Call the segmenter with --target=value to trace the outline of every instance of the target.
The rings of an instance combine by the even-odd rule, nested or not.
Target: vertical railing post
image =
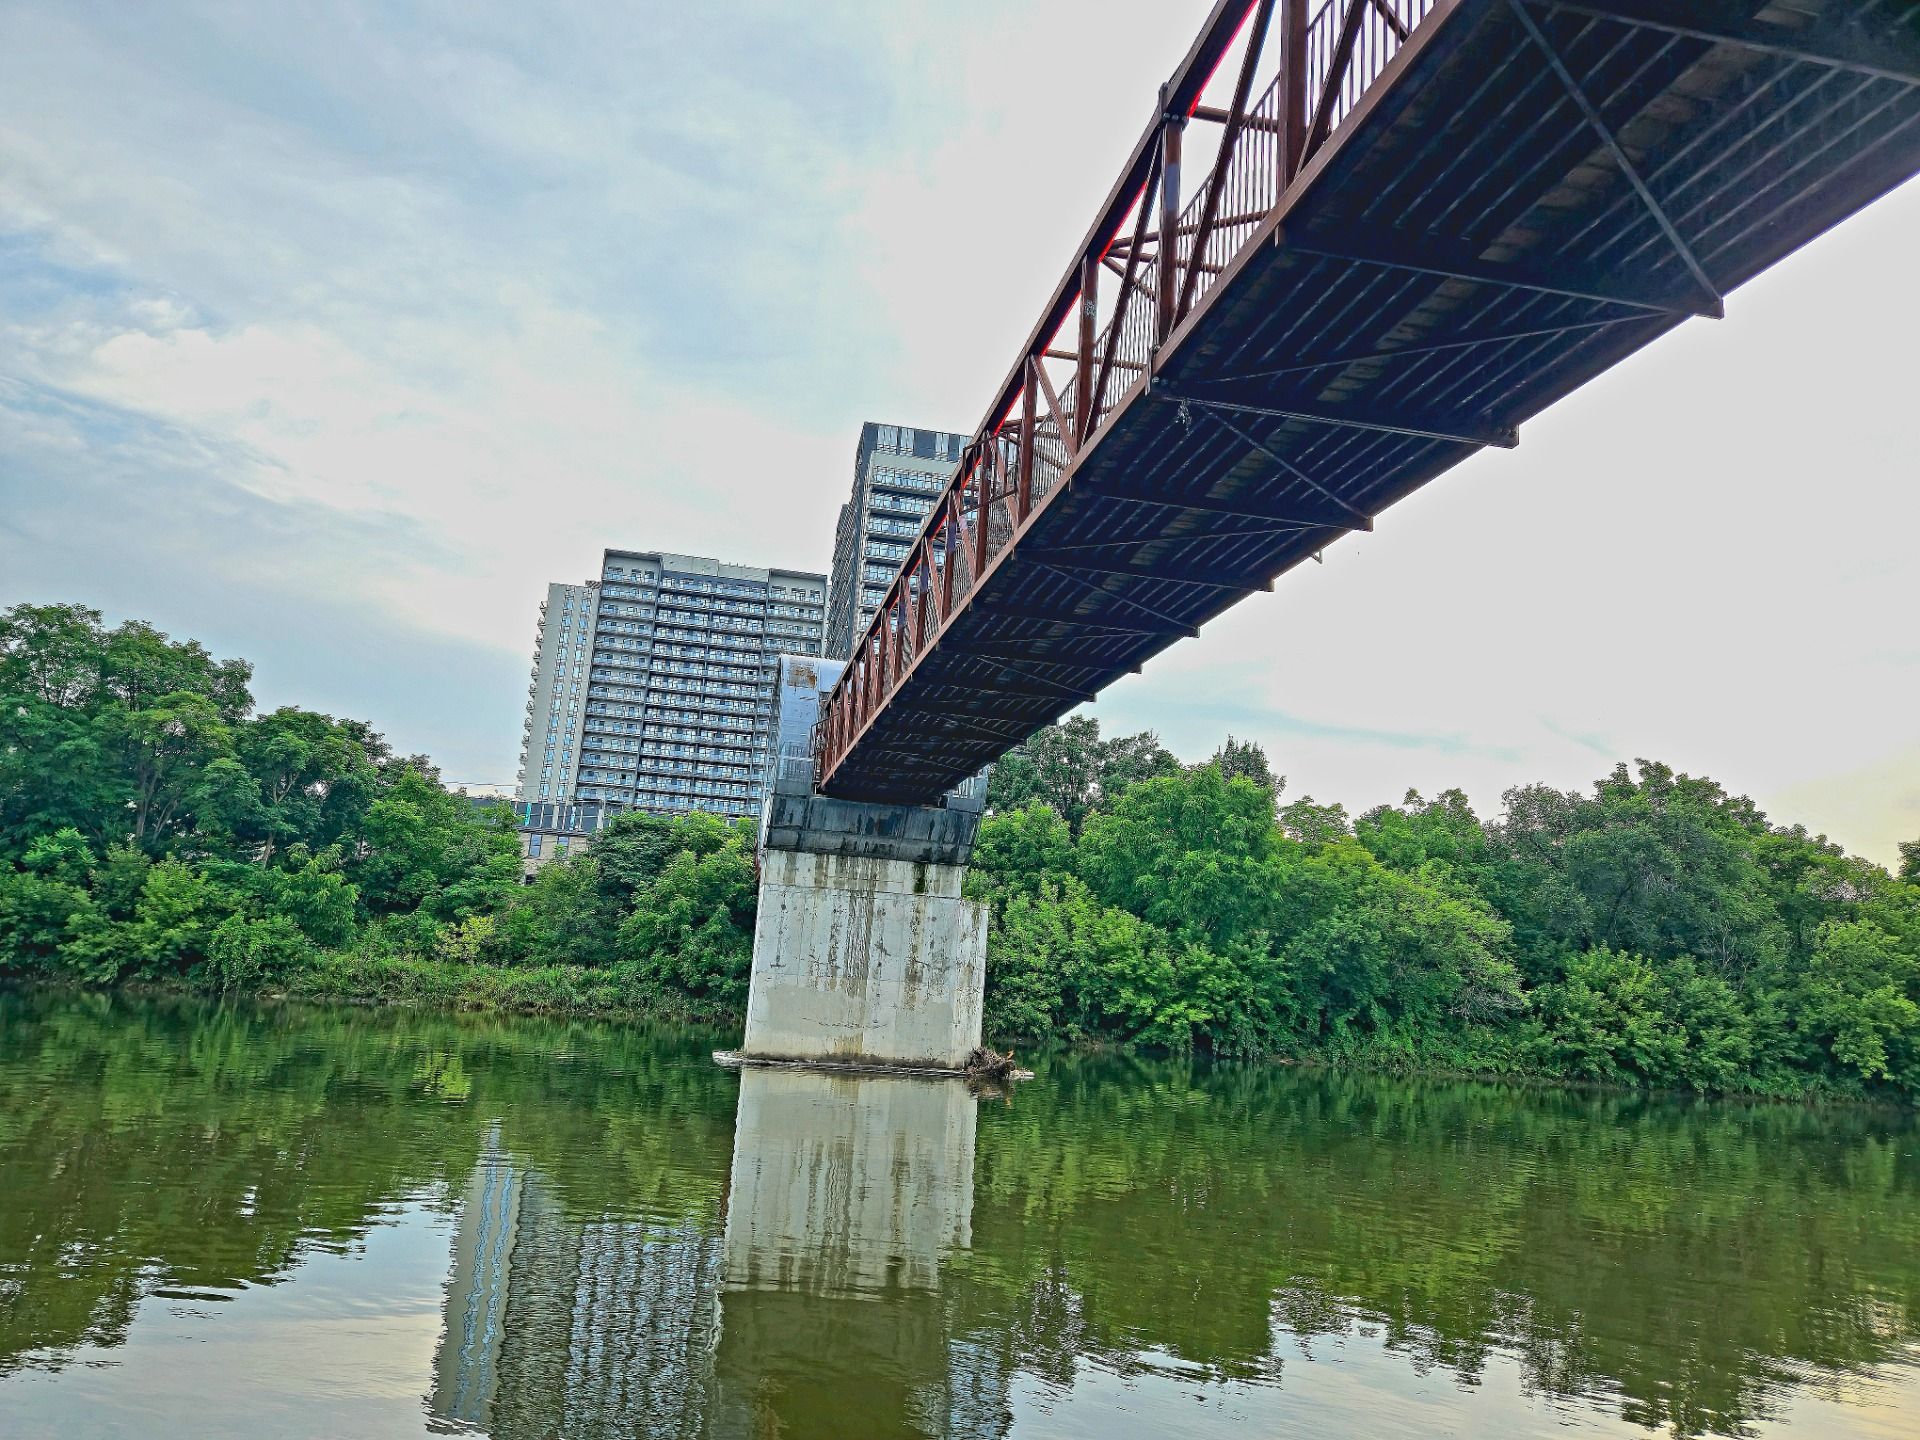
[[[1023,524],[1032,507],[1033,474],[1035,454],[1034,433],[1037,416],[1035,388],[1030,365],[1029,372],[1023,385],[1021,415],[1016,464],[1016,523]],[[1127,300],[1123,294],[1122,305]]]
[[[934,592],[935,578],[931,541],[921,547],[920,561],[917,567],[921,580],[921,593],[918,600],[915,639],[915,657],[923,653],[927,644],[929,615],[933,613],[937,597]]]
[[[990,522],[989,474],[976,455],[974,463],[974,481],[976,500],[976,529],[974,539],[973,582],[977,586],[987,565]]]
[[[1279,149],[1280,187],[1283,192],[1298,172],[1308,124],[1307,93],[1308,0],[1280,0],[1282,26],[1282,81],[1279,98],[1280,144]]]
[[[946,516],[943,528],[942,571],[942,625],[951,617],[955,595],[955,565],[957,554],[957,535],[960,523],[958,499],[950,492],[946,507]]]
[[[1163,343],[1172,330],[1179,291],[1178,260],[1178,233],[1180,213],[1180,167],[1185,116],[1163,113],[1161,143],[1161,166],[1160,227],[1157,251],[1157,306],[1155,344]],[[1167,93],[1163,86],[1162,95],[1163,112]]]
[[[1091,252],[1082,259],[1074,398],[1074,442],[1077,448],[1092,432],[1095,422],[1093,414],[1098,277],[1101,264],[1099,252]]]

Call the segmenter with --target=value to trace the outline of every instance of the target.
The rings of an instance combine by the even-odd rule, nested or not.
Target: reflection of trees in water
[[[1782,1387],[1812,1371],[1853,1375],[1903,1355],[1920,1336],[1920,1177],[1911,1118],[1858,1110],[1668,1103],[1641,1098],[1233,1068],[1198,1081],[1183,1069],[1080,1062],[1046,1073],[1059,1107],[1019,1104],[981,1116],[975,1252],[1030,1256],[1038,1296],[1066,1273],[1084,1330],[1071,1349],[1129,1354],[1151,1344],[1224,1375],[1256,1372],[1269,1361],[1274,1326],[1293,1335],[1350,1334],[1363,1323],[1412,1359],[1475,1377],[1495,1347],[1515,1353],[1535,1394],[1619,1394],[1624,1417],[1685,1432],[1733,1432],[1770,1412]]]
[[[177,1001],[0,992],[0,1234],[0,1376],[26,1363],[54,1369],[80,1344],[120,1344],[140,1297],[163,1288],[232,1289],[285,1275],[305,1253],[353,1245],[396,1198],[414,1195],[449,1204],[473,1172],[490,1116],[500,1115],[502,1144],[533,1160],[563,1191],[585,1184],[588,1204],[617,1194],[620,1213],[713,1215],[730,1146],[731,1092],[702,1062],[710,1046],[597,1027],[347,1009],[219,1007]]]
[[[1278,1378],[1303,1337],[1371,1332],[1415,1364],[1477,1377],[1497,1350],[1515,1356],[1535,1394],[1611,1398],[1630,1421],[1730,1434],[1770,1414],[1787,1386],[1871,1373],[1920,1340],[1920,1167],[1912,1118],[1865,1111],[1676,1104],[1626,1097],[1106,1060],[1056,1062],[1009,1104],[982,1105],[970,1166],[928,1189],[927,1118],[897,1114],[861,1143],[815,1146],[822,1196],[859,1175],[907,1238],[940,1235],[925,1253],[902,1241],[893,1270],[860,1252],[861,1210],[816,1232],[803,1194],[765,1189],[778,1220],[735,1284],[726,1250],[739,1080],[707,1064],[701,1042],[600,1027],[347,1010],[261,1011],[91,997],[0,996],[0,1368],[59,1365],[77,1344],[118,1344],[140,1297],[159,1287],[224,1289],[286,1274],[309,1249],[351,1245],[396,1197],[426,1195],[451,1206],[492,1156],[520,1178],[519,1213],[484,1407],[495,1435],[696,1430],[739,1394],[782,1424],[867,1396],[905,1433],[984,1435],[1003,1430],[1009,1378],[1020,1371],[1065,1388],[1088,1356],[1124,1372],[1166,1356],[1219,1378]],[[833,1297],[806,1275],[856,1277],[870,1293]],[[839,1249],[789,1253],[811,1234]],[[837,1338],[845,1363],[819,1363]]]

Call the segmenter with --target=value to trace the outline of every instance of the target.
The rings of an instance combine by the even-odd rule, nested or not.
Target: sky
[[[537,606],[549,581],[588,579],[604,547],[658,548],[824,572],[862,420],[971,432],[1208,7],[1202,0],[748,3],[103,3],[15,0],[0,8],[0,603],[79,601],[252,660],[258,699],[362,717],[466,784],[512,782]],[[1294,796],[1364,807],[1460,785],[1487,816],[1518,783],[1584,788],[1619,762],[1651,757],[1753,796],[1767,811],[1884,862],[1920,825],[1920,451],[1912,335],[1920,323],[1920,185],[1910,185],[1730,296],[1726,320],[1692,322],[1526,426],[1517,451],[1482,453],[1114,688],[1091,709],[1110,732],[1153,728],[1183,758],[1204,758],[1229,733],[1263,742]]]

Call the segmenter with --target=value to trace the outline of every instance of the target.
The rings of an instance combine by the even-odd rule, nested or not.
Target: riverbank
[[[996,767],[966,889],[991,909],[982,1031],[996,1047],[1103,1045],[1124,1053],[1322,1061],[1343,1069],[1597,1082],[1637,1092],[1920,1100],[1920,840],[1903,850],[1897,874],[1767,818],[1746,798],[1652,761],[1618,766],[1584,793],[1524,785],[1484,821],[1457,790],[1362,812],[1291,797],[1257,745],[1231,739],[1206,763],[1183,764],[1148,734],[1103,739],[1089,719],[1047,729]],[[14,607],[0,626],[0,979],[188,989],[535,1015],[686,1018],[738,1028],[748,993],[759,894],[752,824],[705,815],[618,814],[587,846],[525,877],[511,813],[450,792],[422,758],[399,756],[365,724],[289,708],[257,713],[244,667],[131,622],[110,630],[80,607]]]
[[[392,955],[328,954],[282,982],[251,989],[216,990],[184,980],[127,982],[107,987],[55,980],[11,986],[23,991],[236,1000],[254,1004],[289,1002],[433,1013],[696,1027],[714,1032],[716,1045],[737,1045],[744,1017],[735,1012],[672,994],[648,994],[633,965],[511,968]],[[1187,1057],[1259,1068],[1273,1066],[1313,1073],[1431,1083],[1476,1083],[1533,1091],[1664,1100],[1721,1100],[1800,1106],[1884,1109],[1909,1114],[1915,1108],[1898,1094],[1828,1084],[1789,1091],[1742,1088],[1710,1091],[1599,1080],[1528,1067],[1518,1053],[1466,1055],[1454,1044],[1440,1043],[1419,1054],[1372,1045],[1340,1052],[1305,1050],[1228,1057],[1189,1051]],[[1037,1039],[987,1035],[986,1044],[1014,1050],[1023,1057],[1041,1054],[1149,1065],[1183,1058],[1163,1046],[1125,1042],[1101,1034]]]
[[[216,988],[186,979],[133,981],[99,986],[66,979],[18,982],[13,987],[25,991],[191,997],[209,1000],[241,999],[250,1002],[292,1001],[474,1014],[695,1025],[737,1035],[743,1017],[723,1008],[702,1005],[682,996],[645,993],[629,965],[598,968],[564,965],[515,968],[397,956],[328,954],[276,982],[251,988]]]
[[[671,1021],[732,1030],[742,1024],[741,1017],[720,1007],[702,1004],[688,997],[648,989],[633,963],[590,968],[570,965],[508,967],[393,956],[331,954],[266,992],[303,1000],[423,1006],[447,1010],[572,1018]]]

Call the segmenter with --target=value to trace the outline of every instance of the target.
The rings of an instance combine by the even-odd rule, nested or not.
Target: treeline
[[[1584,795],[1534,785],[1507,792],[1502,819],[1483,823],[1458,790],[1348,816],[1340,806],[1288,800],[1258,747],[1230,741],[1209,764],[1184,768],[1148,735],[1103,742],[1094,722],[1078,718],[1039,737],[994,775],[972,883],[993,908],[987,1028],[1000,1037],[1082,1037],[1247,1055],[1265,1054],[1779,1095],[1883,1092],[1920,1097],[1920,843],[1906,844],[1898,877],[1804,831],[1773,826],[1749,800],[1651,761],[1617,768]]]
[[[725,1016],[742,1003],[755,893],[750,832],[703,816],[680,822],[624,816],[588,860],[548,867],[536,886],[522,887],[520,848],[509,810],[448,792],[425,757],[396,755],[367,724],[289,707],[255,714],[245,661],[217,661],[197,642],[176,642],[140,621],[107,628],[85,607],[21,605],[0,613],[0,976],[388,997],[411,996],[557,1010],[633,1007]]]
[[[1508,792],[1500,819],[1484,823],[1457,790],[1349,817],[1339,806],[1289,798],[1258,745],[1230,740],[1207,764],[1185,767],[1149,734],[1103,739],[1094,721],[1078,718],[1044,732],[996,766],[970,885],[990,906],[988,1036],[1004,1043],[1071,1040],[1729,1091],[1920,1095],[1920,841],[1905,847],[1898,877],[1803,831],[1772,826],[1748,800],[1651,762],[1617,769],[1585,795],[1532,786]],[[130,982],[567,1011],[641,1010],[733,1021],[745,1002],[756,890],[751,827],[707,817],[620,816],[583,852],[550,863],[526,886],[510,812],[449,793],[425,758],[398,756],[365,724],[291,708],[255,713],[247,664],[77,606],[17,606],[0,614],[0,977]]]

